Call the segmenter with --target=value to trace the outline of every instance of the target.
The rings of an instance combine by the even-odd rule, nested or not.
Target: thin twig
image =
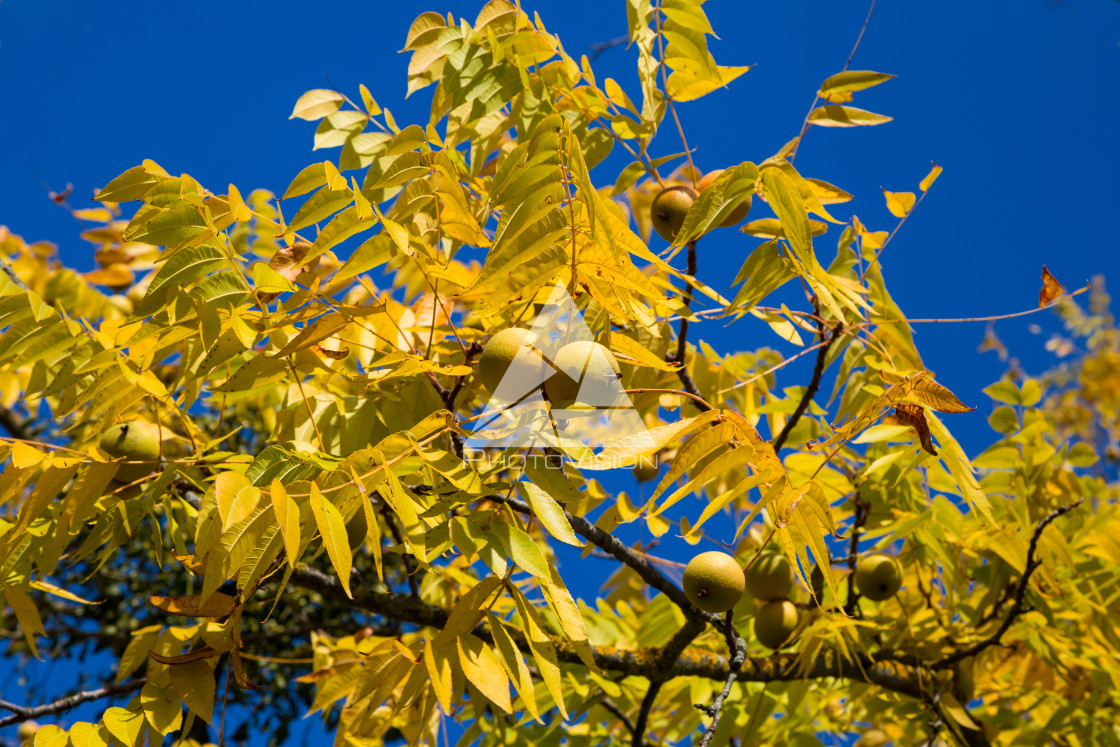
[[[791,164],[795,159],[803,138],[807,132],[810,125],[810,120],[812,113],[815,109],[817,103],[820,99],[820,92],[818,91],[806,115],[789,158]],[[841,72],[847,71],[861,42],[867,28],[875,6],[876,0],[872,0],[867,15],[847,60]]]
[[[598,704],[617,718],[627,729],[633,735],[636,728],[634,723],[624,711],[620,707],[607,697],[603,697],[598,700]]]
[[[686,364],[687,338],[689,323],[687,316],[691,313],[691,305],[693,298],[691,286],[687,282],[682,294],[682,301],[686,312],[681,314],[676,352],[667,357],[668,362],[678,364],[677,374],[685,391],[693,395],[696,406],[703,411],[712,408],[703,399],[699,389],[689,373]],[[687,275],[693,279],[697,273],[697,266],[696,239],[687,243]]]
[[[725,618],[723,627],[728,646],[732,654],[729,666],[729,672],[721,691],[707,710],[712,719],[697,747],[709,747],[718,727],[723,706],[737,677],[746,659],[746,645],[735,629],[733,623],[733,611],[728,611]]]
[[[115,695],[131,693],[142,688],[146,682],[146,678],[139,678],[123,683],[116,684],[90,691],[79,692],[43,705],[31,707],[22,706],[0,701],[0,708],[11,711],[12,715],[0,718],[0,728],[39,717],[64,712],[84,703]]]
[[[778,452],[784,444],[795,426],[807,409],[819,389],[823,374],[828,353],[832,345],[839,335],[836,329],[827,330],[824,322],[818,318],[817,324],[819,336],[822,344],[818,348],[818,353],[812,377],[797,407],[785,424],[782,430],[774,440],[773,445],[774,451]]]

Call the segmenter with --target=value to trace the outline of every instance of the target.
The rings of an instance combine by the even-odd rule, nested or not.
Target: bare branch
[[[819,336],[822,344],[818,348],[816,361],[812,377],[797,407],[788,419],[779,435],[774,439],[773,447],[776,453],[781,449],[793,429],[805,412],[819,389],[828,353],[832,345],[839,335],[837,329],[826,330],[824,321],[819,318],[819,307],[817,322]]]
[[[84,703],[115,695],[131,693],[142,688],[146,682],[146,678],[140,678],[125,682],[93,690],[80,692],[74,694],[43,705],[31,707],[22,706],[0,701],[0,708],[11,711],[12,715],[0,718],[0,728],[13,724],[30,720],[39,717],[64,712]]]
[[[682,301],[686,311],[681,314],[676,352],[667,357],[667,362],[680,364],[677,370],[678,376],[682,383],[684,390],[693,396],[693,404],[702,411],[710,409],[704,402],[703,398],[695,382],[688,372],[685,361],[687,349],[687,338],[689,323],[687,317],[690,313],[693,296],[691,287],[686,282],[686,286],[682,291]],[[687,267],[686,272],[689,277],[695,277],[697,270],[696,239],[687,243]]]
[[[663,683],[659,681],[651,681],[641,704],[637,720],[632,731],[632,747],[643,747],[645,743],[644,740],[644,734],[647,727],[650,712]]]

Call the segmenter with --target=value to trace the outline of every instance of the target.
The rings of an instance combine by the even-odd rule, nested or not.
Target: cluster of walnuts
[[[789,643],[798,627],[800,617],[798,608],[789,598],[794,582],[793,566],[786,556],[778,552],[763,552],[744,570],[733,556],[719,551],[708,551],[695,556],[686,566],[683,578],[683,590],[697,608],[709,613],[723,613],[735,608],[746,590],[760,603],[754,622],[755,635],[760,644],[778,651]],[[856,568],[854,578],[855,584],[861,595],[877,603],[893,597],[901,587],[902,577],[901,567],[894,557],[879,552],[862,560]],[[818,567],[812,573],[814,590],[823,587],[823,575]]]

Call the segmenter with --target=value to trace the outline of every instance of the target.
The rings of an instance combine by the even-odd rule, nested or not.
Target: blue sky
[[[887,251],[884,270],[894,298],[910,317],[971,317],[1024,310],[1036,304],[1043,263],[1069,288],[1097,274],[1117,275],[1120,237],[1116,224],[1120,162],[1120,3],[1115,0],[946,0],[936,3],[894,2],[880,1],[852,67],[896,74],[899,78],[857,96],[855,105],[896,118],[884,126],[843,130],[813,128],[796,161],[802,174],[831,181],[857,196],[834,214],[845,219],[853,212],[876,231],[894,226],[879,189],[913,191],[934,160],[946,170]],[[267,188],[280,193],[303,166],[328,156],[310,151],[314,125],[287,117],[302,91],[334,85],[353,97],[363,82],[400,123],[427,121],[428,91],[404,100],[407,57],[398,53],[412,17],[428,9],[475,17],[480,3],[378,3],[337,0],[328,3],[195,1],[187,5],[126,0],[109,4],[45,0],[0,1],[0,223],[28,239],[56,241],[68,265],[92,268],[92,248],[78,238],[79,226],[46,196],[72,182],[75,207],[123,170],[151,157],[173,173],[187,172],[213,190]],[[862,2],[712,0],[705,8],[721,38],[710,43],[720,64],[757,65],[726,90],[680,110],[697,165],[705,170],[768,157],[796,133],[820,82],[842,68],[868,7]],[[973,454],[991,441],[981,390],[1005,370],[994,354],[976,355],[984,324],[921,325],[916,339],[930,369],[978,412],[949,422]],[[626,31],[624,1],[525,2],[575,57]],[[1040,372],[1054,363],[1041,344],[1058,326],[1053,317],[1041,315],[998,323],[996,330],[1028,371]],[[719,289],[758,241],[724,230],[701,244],[700,276]],[[694,332],[725,353],[767,344],[792,353],[762,325],[706,323]],[[633,52],[616,46],[593,61],[599,78],[614,77],[637,99]],[[653,142],[656,155],[678,152],[680,143],[670,126]],[[600,184],[610,184],[625,161],[616,153],[595,174]],[[792,366],[779,386],[804,384],[808,366]],[[826,265],[835,248],[835,230],[817,244]]]

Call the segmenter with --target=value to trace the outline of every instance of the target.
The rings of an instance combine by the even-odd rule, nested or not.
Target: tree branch
[[[800,661],[797,654],[775,654],[768,657],[747,657],[735,680],[742,682],[780,682],[808,679],[842,678],[874,685],[925,702],[928,696],[928,684],[933,676],[927,669],[864,657],[848,659],[833,651],[825,651],[808,663]],[[314,569],[300,567],[291,574],[290,582],[356,608],[392,619],[438,629],[443,629],[450,614],[448,610],[428,604],[406,595],[375,592],[365,587],[352,587],[353,599],[349,598],[337,578]],[[708,651],[687,648],[668,669],[661,666],[664,649],[622,649],[598,645],[593,651],[596,665],[606,670],[665,682],[677,677],[698,677],[725,682],[731,671],[728,659]],[[581,660],[574,646],[563,637],[551,637],[558,661],[579,665]],[[483,623],[471,631],[482,640],[493,644],[493,637]],[[514,634],[514,642],[522,652],[532,653],[528,641]]]
[[[146,682],[146,678],[139,678],[133,680],[89,691],[79,692],[74,694],[43,705],[31,707],[22,706],[0,701],[0,708],[11,711],[13,715],[0,718],[0,728],[39,717],[63,712],[87,702],[116,695],[130,693],[142,688]]]
[[[816,361],[812,377],[797,407],[785,424],[782,430],[773,442],[773,448],[776,453],[781,449],[793,429],[805,412],[819,389],[825,367],[826,359],[831,346],[838,337],[838,329],[834,328],[826,331],[825,323],[820,316],[819,303],[814,298],[814,304],[817,308],[816,322],[818,329],[818,334],[822,343],[818,348]]]
[[[639,715],[632,731],[632,747],[644,747],[644,734],[647,727],[648,719],[650,712],[663,683],[659,681],[651,681],[640,706]]]
[[[1002,638],[1018,617],[1022,614],[1031,575],[1042,563],[1036,556],[1038,542],[1045,528],[1056,519],[1082,504],[1083,498],[1074,503],[1059,507],[1046,516],[1036,526],[1029,541],[1026,566],[1018,585],[1012,607],[997,630],[988,637],[965,649],[960,650],[948,655],[931,665],[933,669],[943,669],[951,667],[963,659],[974,656],[989,647],[1000,644]]]
[[[712,719],[697,747],[708,747],[713,739],[719,723],[723,706],[730,692],[732,686],[739,674],[746,659],[746,645],[735,629],[733,623],[733,611],[728,611],[724,623],[724,631],[729,650],[732,654],[729,666],[729,671],[723,687],[713,703],[707,710]]]

